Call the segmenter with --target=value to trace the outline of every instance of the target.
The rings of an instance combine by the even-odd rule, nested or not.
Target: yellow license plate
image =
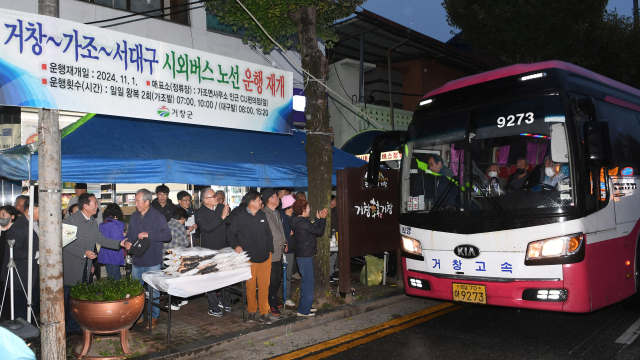
[[[453,300],[456,301],[473,303],[486,304],[486,287],[483,285],[467,284],[453,283]]]

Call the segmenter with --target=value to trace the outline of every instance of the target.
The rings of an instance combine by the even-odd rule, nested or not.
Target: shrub
[[[79,283],[70,287],[70,297],[78,300],[99,301],[115,301],[127,298],[127,295],[132,298],[140,294],[144,291],[143,287],[137,279],[125,278],[118,280],[107,278],[90,284],[77,282]]]

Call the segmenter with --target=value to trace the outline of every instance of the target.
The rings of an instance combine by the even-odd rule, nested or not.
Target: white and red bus
[[[640,283],[637,263],[640,205],[637,183],[640,176],[640,91],[582,68],[558,60],[532,64],[519,64],[456,80],[426,94],[420,103],[406,132],[388,132],[378,136],[374,142],[368,174],[377,174],[380,156],[376,153],[389,141],[400,141],[403,154],[400,172],[400,230],[402,237],[402,261],[405,291],[408,295],[501,306],[584,313],[618,302],[635,294]]]

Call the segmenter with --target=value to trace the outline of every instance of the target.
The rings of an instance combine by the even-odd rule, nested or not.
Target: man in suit
[[[29,198],[23,202],[26,209],[24,216],[19,216],[7,231],[6,240],[15,240],[13,255],[16,266],[17,274],[14,273],[14,282],[13,286],[14,296],[14,309],[16,318],[20,317],[26,320],[29,309],[26,295],[22,285],[27,290],[28,272],[29,225]],[[33,252],[32,271],[34,282],[32,289],[32,303],[36,303],[39,298],[39,288],[38,284],[39,274],[39,268],[35,255],[39,247],[39,239],[37,234],[34,230],[33,235]],[[10,253],[8,243],[5,243],[5,252],[4,259],[0,276],[4,282],[7,279],[8,265]],[[37,201],[33,210],[33,221],[39,221],[39,209]],[[7,301],[4,306],[11,305]]]
[[[219,203],[217,196],[211,188],[201,190],[200,197],[203,205],[195,211],[195,221],[201,232],[201,247],[218,250],[228,246],[226,235],[226,228],[225,219],[230,213],[228,204]],[[227,311],[231,311],[228,300],[228,292],[225,293],[224,305],[220,301],[216,291],[207,293],[207,297],[209,304],[209,309],[208,314],[220,318],[223,314],[221,308],[225,306]]]
[[[93,215],[95,215],[99,206],[95,195],[87,193],[83,193],[78,198],[78,205],[79,211],[65,219],[63,223],[77,227],[76,240],[63,248],[63,260],[65,313],[67,321],[67,332],[78,332],[80,328],[72,317],[69,311],[69,296],[70,286],[80,282],[88,281],[91,276],[91,261],[97,257],[94,251],[97,243],[106,248],[117,250],[121,247],[127,247],[124,240],[120,241],[109,239],[103,236],[99,230],[97,222]]]

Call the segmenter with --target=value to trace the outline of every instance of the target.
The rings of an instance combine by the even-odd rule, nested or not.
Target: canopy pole
[[[31,323],[32,308],[32,304],[33,262],[33,235],[34,223],[33,219],[34,197],[34,186],[30,183],[29,190],[29,207],[28,211],[29,217],[28,249],[28,269],[27,292],[28,309],[27,314],[27,322]]]

